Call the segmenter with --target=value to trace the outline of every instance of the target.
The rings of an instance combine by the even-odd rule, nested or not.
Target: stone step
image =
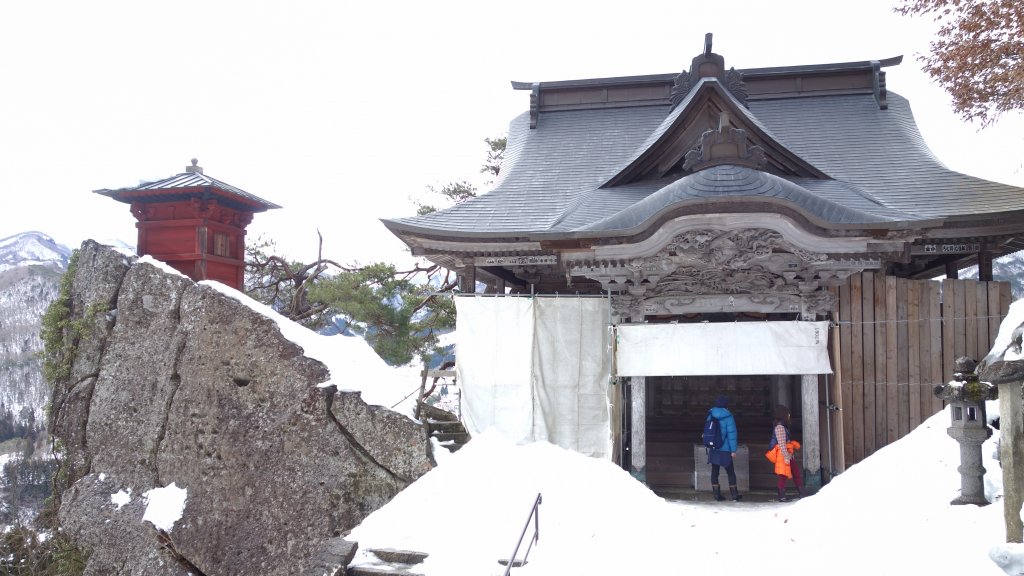
[[[347,568],[346,576],[378,576],[382,575],[401,576],[424,576],[419,572],[411,571],[409,567],[402,565],[382,564],[380,565],[367,565],[351,566]]]
[[[462,423],[457,421],[445,421],[427,420],[426,423],[427,428],[432,432],[461,433],[465,433],[466,431]]]
[[[419,410],[419,414],[421,418],[429,420],[439,421],[458,422],[459,420],[457,415],[426,403],[422,401],[418,401],[417,404]]]
[[[371,554],[378,560],[377,562],[348,567],[346,576],[374,576],[387,574],[401,576],[422,576],[421,572],[417,572],[417,567],[429,554],[421,552],[387,548],[383,549],[370,549]]]
[[[461,445],[468,443],[471,438],[467,432],[432,432],[430,436],[442,443],[451,442]]]

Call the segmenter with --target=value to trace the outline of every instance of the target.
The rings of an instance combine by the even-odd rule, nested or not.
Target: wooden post
[[[804,484],[809,490],[814,491],[821,487],[821,457],[819,411],[818,375],[801,375],[802,426],[803,425],[802,463],[804,471]]]
[[[640,481],[646,484],[646,379],[642,376],[630,377],[630,390],[631,404],[630,408],[631,424],[631,444],[630,448],[631,456],[631,474]],[[643,311],[632,313],[630,320],[633,322],[643,323],[644,319]]]
[[[420,415],[420,404],[423,399],[426,387],[426,383],[428,375],[428,370],[425,364],[424,368],[421,372],[421,383],[414,410],[414,418],[419,421]]]
[[[834,377],[826,381],[826,385],[830,385],[830,401],[837,409],[827,406],[827,413],[832,420],[831,428],[832,434],[832,451],[831,468],[828,472],[829,476],[846,471],[845,449],[846,444],[845,437],[846,432],[844,415],[842,410],[845,400],[843,393],[846,376],[845,371],[846,365],[842,360],[841,331],[838,323],[843,320],[844,316],[836,316],[837,323],[832,327],[832,362],[834,369]]]
[[[993,281],[993,259],[990,251],[984,248],[977,254],[978,268],[978,280],[984,282]]]
[[[646,484],[646,387],[645,376],[630,377],[631,407],[631,474],[638,480]]]
[[[999,455],[1004,487],[1003,509],[1007,543],[1024,543],[1024,525],[1021,518],[1021,511],[1024,504],[1024,417],[1022,395],[1024,384],[1024,360],[1005,360],[1006,352],[1021,345],[1021,330],[1024,324],[1015,327],[1011,340],[1003,351],[993,348],[977,369],[979,380],[997,385],[998,391],[1000,422]]]
[[[1003,476],[1004,492],[1004,519],[1006,527],[1006,542],[1024,543],[1024,524],[1021,519],[1021,510],[1024,505],[1024,417],[1021,393],[1022,382],[999,383],[1000,441],[1000,462]]]
[[[821,436],[819,403],[819,378],[817,374],[803,374],[801,378],[802,440],[802,459],[804,486],[812,491],[816,491],[822,485],[821,462]],[[800,318],[804,321],[815,321],[817,316],[803,305]],[[828,335],[824,335],[826,343]]]
[[[458,278],[459,288],[462,293],[467,294],[475,293],[476,289],[476,270],[474,265],[468,265],[458,271]]]

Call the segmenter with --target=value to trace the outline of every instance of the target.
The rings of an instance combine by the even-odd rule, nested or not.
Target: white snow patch
[[[174,482],[163,488],[155,488],[145,492],[143,496],[147,504],[146,510],[143,517],[143,521],[149,521],[157,528],[170,532],[175,522],[181,518],[187,498],[187,489],[178,488]]]
[[[139,263],[144,263],[152,265],[167,273],[184,278],[188,278],[188,277],[164,262],[156,259],[149,255],[144,255],[146,256],[139,257],[137,261]]]
[[[1024,359],[1024,351],[1013,350],[1010,346],[1012,335],[1016,328],[1024,324],[1024,299],[1016,301],[1010,305],[1007,317],[1001,323],[999,331],[991,350],[995,352],[1003,354],[1002,361],[1018,361]]]
[[[123,490],[119,490],[118,492],[111,495],[111,501],[118,509],[131,502],[131,491],[130,487],[127,491]]]

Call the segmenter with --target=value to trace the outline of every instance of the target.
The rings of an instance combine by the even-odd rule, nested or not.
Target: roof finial
[[[704,52],[704,56],[710,56],[712,53],[712,33],[705,33]]]
[[[186,166],[186,173],[194,173],[203,174],[203,168],[198,165],[198,160],[195,158],[191,158],[191,166]]]

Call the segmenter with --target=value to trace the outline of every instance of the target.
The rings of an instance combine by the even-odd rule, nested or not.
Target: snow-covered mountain
[[[0,272],[14,268],[35,265],[43,265],[52,266],[62,270],[66,265],[71,253],[70,249],[57,243],[48,235],[39,232],[31,231],[0,239]]]
[[[993,279],[999,281],[1008,281],[1011,285],[1014,300],[1024,298],[1024,251],[1019,251],[997,259],[993,260]],[[978,271],[976,266],[961,270],[960,277],[967,279],[977,279],[978,275]]]
[[[40,334],[41,319],[47,307],[57,297],[61,275],[66,268],[72,250],[59,244],[47,235],[39,232],[26,232],[0,240],[0,422],[13,416],[15,423],[24,424],[30,415],[40,424],[49,393],[48,387],[42,378],[40,353],[42,349]]]

